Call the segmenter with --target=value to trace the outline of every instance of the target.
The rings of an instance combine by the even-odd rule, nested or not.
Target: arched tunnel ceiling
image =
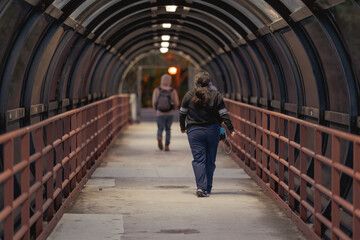
[[[189,60],[197,69],[202,68],[210,72],[219,89],[226,97],[247,103],[299,116],[322,123],[336,123],[351,129],[360,129],[359,106],[359,85],[360,65],[358,45],[359,0],[150,0],[2,0],[0,5],[0,30],[5,29],[0,42],[4,47],[0,53],[0,85],[0,115],[5,115],[16,109],[28,109],[43,103],[43,113],[51,101],[75,106],[77,102],[100,99],[117,92],[130,68],[143,57],[159,52],[163,35],[170,35],[168,50]],[[32,89],[13,96],[12,89],[28,89]],[[177,6],[176,11],[167,11],[166,6]],[[171,28],[163,28],[162,23],[171,23]],[[7,20],[13,25],[7,27]]]
[[[157,43],[160,36],[164,35],[176,36],[176,40],[170,39],[170,43],[177,43],[177,48],[186,52],[196,61],[206,62],[217,54],[221,53],[255,38],[258,33],[259,27],[265,27],[272,22],[267,12],[269,8],[274,16],[280,17],[272,7],[264,2],[260,4],[253,4],[248,1],[152,1],[145,0],[139,1],[125,1],[81,1],[74,5],[71,1],[57,1],[52,5],[65,14],[69,15],[65,22],[86,34],[93,40],[109,49],[115,54],[126,57],[128,62],[133,61],[127,57],[132,55],[130,49],[151,45],[150,41],[153,41],[153,47],[143,48],[149,51],[160,48]],[[189,41],[183,41],[183,39],[192,39],[199,49],[206,47],[206,51],[201,54],[191,51],[195,46],[188,46]],[[176,12],[167,12],[164,7],[168,5],[177,5]],[[161,23],[172,23],[172,28],[167,30],[161,27]],[[258,6],[266,6],[266,12]]]

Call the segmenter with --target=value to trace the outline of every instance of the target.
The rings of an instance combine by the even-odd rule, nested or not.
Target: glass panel
[[[103,4],[101,8],[97,9],[98,10],[83,22],[83,25],[86,26],[97,17],[103,12],[114,5],[115,4],[121,1],[122,0],[114,0],[106,4]],[[110,17],[111,16],[108,16],[106,17]],[[112,15],[113,15],[112,13],[111,17]]]
[[[8,100],[8,109],[13,109],[19,107],[20,103],[21,91],[18,90],[22,88],[24,76],[28,66],[29,62],[37,43],[41,37],[41,34],[47,25],[48,24],[45,18],[41,17],[36,21],[34,21],[30,32],[25,41],[22,39],[18,39],[18,41],[24,41],[24,45],[23,45],[16,63],[13,73],[10,86],[9,85]]]
[[[51,60],[53,56],[55,50],[63,33],[63,28],[60,28],[54,35],[50,42],[46,42],[47,46],[46,50],[45,50],[41,59],[37,67],[38,67],[33,87],[32,94],[31,104],[36,104],[40,103],[41,96],[41,92],[43,85],[43,81]]]
[[[300,72],[302,79],[302,86],[304,87],[304,91],[300,91],[304,93],[304,105],[311,107],[318,108],[318,92],[316,82],[311,65],[305,50],[302,45],[298,38],[293,31],[287,30],[283,30],[281,33],[284,40],[285,40],[286,44],[281,44],[281,46],[288,46],[291,50],[291,52],[296,63],[301,72]],[[281,64],[284,69],[285,76],[289,101],[291,103],[297,103],[296,95],[296,87],[295,80],[292,73],[291,67],[289,66],[289,62],[286,57],[281,57],[282,64]],[[276,52],[280,53],[282,51],[275,50]],[[274,43],[273,46],[277,46]],[[291,73],[291,79],[289,76]],[[290,50],[288,53],[290,54]]]
[[[229,17],[230,18],[235,22],[241,26],[244,30],[250,33],[251,32],[246,25],[242,23],[239,19],[234,16],[229,14],[230,13],[221,8],[211,4],[204,1],[204,2],[201,3],[204,5],[206,5],[214,9],[224,15]],[[206,15],[210,15],[213,18],[215,18],[214,15],[208,13],[208,12],[200,10],[201,9],[196,9],[196,11],[200,12]],[[221,18],[220,15],[216,15],[216,18]]]
[[[72,84],[74,89],[72,94],[74,94],[69,98],[77,98],[81,99],[83,97],[87,97],[81,95],[81,88],[83,85],[85,80],[86,74],[89,69],[88,70],[90,62],[91,63],[93,56],[95,52],[94,49],[94,45],[91,45],[90,47],[86,49],[82,56],[79,58],[78,63],[74,72],[75,72],[73,76],[73,80]]]
[[[99,9],[100,9],[109,2],[112,0],[103,0],[101,1],[93,1],[95,2],[88,6],[87,6],[85,10],[81,12],[79,10],[79,14],[77,11],[80,9],[76,9],[74,13],[73,12],[72,17],[76,18],[77,21],[81,23],[90,17],[96,12],[97,13]],[[86,1],[85,3],[87,3]]]
[[[95,2],[97,1],[95,0],[88,0],[84,2],[77,8],[76,9],[70,16],[75,19],[84,11]]]
[[[3,64],[6,64],[6,62],[2,62],[6,53],[9,49],[10,45],[12,44],[12,40],[17,30],[22,24],[23,18],[25,18],[27,14],[26,13],[29,9],[28,4],[24,4],[17,0],[15,0],[5,9],[0,18],[0,70]],[[0,82],[1,84],[1,77]]]
[[[359,8],[360,6],[360,0],[354,0],[354,2]]]
[[[263,60],[255,51],[254,53],[255,47],[254,50],[248,45],[245,45],[245,47],[251,58],[251,60],[254,64],[255,68],[254,70],[256,71],[257,77],[256,81],[258,81],[260,89],[260,93],[258,93],[257,97],[260,98],[267,98],[267,85],[265,79],[264,71],[265,71],[262,64]]]
[[[257,96],[261,95],[260,94],[257,87],[258,85],[258,79],[256,74],[256,70],[254,64],[251,59],[249,55],[245,49],[245,47],[239,47],[238,50],[240,55],[239,55],[243,61],[247,70],[247,71],[250,81],[248,82],[250,86],[251,95],[250,93],[248,97]]]
[[[266,68],[268,76],[268,85],[270,88],[271,99],[276,100],[281,100],[280,97],[279,83],[277,81],[277,77],[274,70],[273,66],[274,64],[271,60],[268,53],[266,48],[258,41],[254,41],[257,46],[264,60],[264,64],[266,64]],[[269,34],[264,37],[270,36],[269,37],[269,38],[273,38],[272,35]]]
[[[260,28],[264,27],[264,23],[252,13],[247,9],[242,6],[238,3],[236,3],[232,0],[227,0],[226,3],[230,5],[234,8],[241,12],[242,13],[246,16],[259,28]]]
[[[55,0],[54,3],[51,4],[53,5],[59,9],[62,9],[67,3],[71,1],[72,0]]]
[[[0,1],[0,14],[2,11],[4,7],[5,9],[5,6],[11,1],[9,0],[2,0],[4,1]]]
[[[345,113],[349,113],[349,98],[348,94],[346,78],[345,78],[341,64],[339,60],[338,55],[333,46],[329,41],[326,35],[323,30],[315,19],[316,18],[310,17],[301,22],[304,28],[307,32],[313,43],[320,57],[321,62],[324,69],[325,77],[327,82],[329,103],[331,111],[335,111]],[[322,91],[326,91],[325,89]]]
[[[263,0],[252,0],[254,1],[250,1],[255,5],[261,10],[273,21],[280,19],[281,17],[272,7]]]
[[[281,0],[282,3],[292,12],[293,12],[305,6],[302,1],[298,0]]]
[[[350,54],[354,69],[356,73],[358,81],[360,81],[360,33],[359,29],[360,17],[360,8],[355,7],[349,0],[347,2],[332,8],[333,15],[336,20],[337,25],[340,32],[349,50],[347,54]]]

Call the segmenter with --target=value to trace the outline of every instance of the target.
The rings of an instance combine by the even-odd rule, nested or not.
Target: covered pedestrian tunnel
[[[88,176],[94,169],[118,134],[128,125],[130,113],[129,94],[135,93],[141,99],[140,83],[134,90],[131,83],[141,82],[143,76],[139,70],[146,68],[142,63],[151,56],[161,58],[170,54],[186,64],[179,67],[183,81],[189,84],[183,88],[177,84],[178,90],[186,91],[191,85],[193,73],[201,69],[208,71],[213,77],[213,83],[224,96],[238,135],[231,139],[233,155],[252,177],[257,180],[309,236],[336,239],[360,239],[360,141],[359,92],[360,62],[360,2],[356,0],[178,0],[1,0],[0,6],[0,239],[38,238],[47,235]]]

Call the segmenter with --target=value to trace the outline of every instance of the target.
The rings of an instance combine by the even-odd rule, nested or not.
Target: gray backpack
[[[172,110],[174,106],[172,102],[171,96],[174,89],[172,87],[170,90],[166,90],[159,87],[158,86],[159,92],[159,94],[156,103],[156,109],[162,112],[168,112]]]

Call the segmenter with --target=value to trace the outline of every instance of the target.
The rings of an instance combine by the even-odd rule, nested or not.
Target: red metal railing
[[[285,115],[226,99],[226,104],[238,135],[230,139],[233,146],[233,156],[240,164],[276,201],[307,235],[311,239],[327,238],[336,239],[360,239],[360,136],[354,135],[305,121]],[[340,193],[340,184],[341,176],[346,176],[352,179],[351,193],[346,196],[342,197]],[[353,167],[345,165],[346,152],[350,152],[350,158],[353,157]],[[325,208],[331,209],[329,216],[324,216]]]
[[[98,159],[102,158],[110,143],[116,139],[117,134],[127,126],[129,117],[129,101],[127,95],[118,95],[56,116],[30,126],[0,136],[0,144],[3,156],[3,166],[0,173],[0,193],[2,198],[0,212],[0,239],[8,240],[13,239],[45,239],[62,215],[65,209],[85,182],[87,177],[91,174],[99,163]]]

